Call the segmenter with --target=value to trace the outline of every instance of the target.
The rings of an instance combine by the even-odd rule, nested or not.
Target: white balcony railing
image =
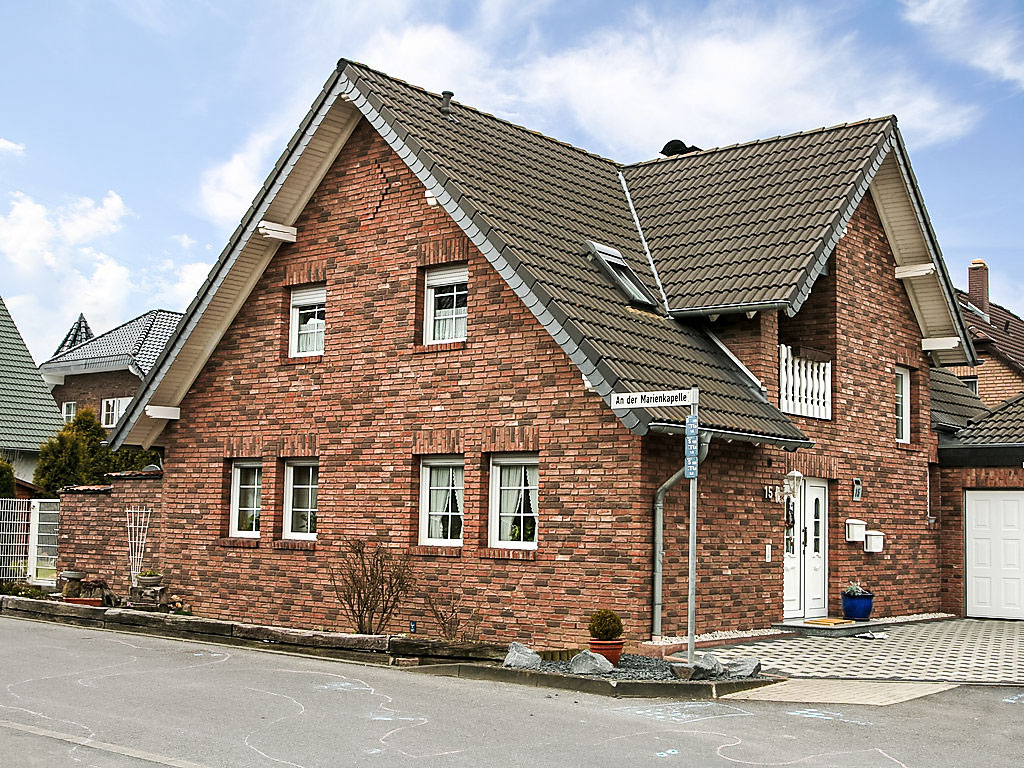
[[[831,361],[815,361],[795,356],[791,347],[787,345],[780,345],[780,409],[785,413],[822,419],[831,419]]]

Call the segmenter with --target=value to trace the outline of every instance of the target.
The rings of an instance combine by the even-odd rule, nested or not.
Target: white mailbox
[[[851,542],[865,542],[866,521],[851,518],[846,520],[846,541]]]
[[[879,553],[883,551],[884,545],[884,533],[876,530],[865,530],[864,547],[864,551],[868,553]]]

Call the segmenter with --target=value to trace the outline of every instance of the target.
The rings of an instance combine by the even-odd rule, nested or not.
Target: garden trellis
[[[127,507],[126,511],[129,551],[130,579],[133,585],[137,585],[137,578],[142,568],[148,531],[152,514],[152,509],[137,507]]]

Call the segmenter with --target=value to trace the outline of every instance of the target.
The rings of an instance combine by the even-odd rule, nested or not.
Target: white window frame
[[[132,397],[120,397],[118,398],[106,398],[102,400],[101,407],[101,425],[105,428],[114,428],[132,400]]]
[[[959,377],[959,380],[976,395],[978,395],[978,378],[975,374],[974,376],[965,376]]]
[[[466,321],[468,333],[468,266],[464,264],[436,267],[426,270],[425,277],[423,343],[427,345],[457,342],[466,340],[467,336],[465,331],[461,336],[454,336],[450,338],[436,338],[434,332],[435,313],[434,304],[434,294],[437,289],[465,284],[467,298]]]
[[[308,487],[317,488],[317,506],[311,508],[314,515],[314,530],[318,516],[319,484],[319,461],[314,459],[287,461],[285,467],[285,479],[282,538],[298,540],[315,541],[317,537],[316,531],[308,532],[297,532],[292,530],[294,478],[294,472],[296,468],[305,467],[317,467],[317,485]]]
[[[896,421],[896,442],[906,444],[911,443],[911,371],[905,367],[895,366],[895,406],[898,410]]]
[[[533,466],[537,468],[538,474],[538,508],[539,506],[539,459],[536,453],[518,453],[516,454],[498,454],[492,455],[490,463],[490,477],[488,527],[489,547],[494,548],[532,550],[537,549],[539,537],[540,525],[539,507],[535,512],[536,519],[535,537],[534,541],[501,541],[499,528],[500,522],[500,514],[501,468],[511,466]]]
[[[229,535],[234,538],[260,538],[259,519],[262,515],[262,462],[252,460],[232,461],[231,494],[229,530]],[[257,480],[259,491],[256,497],[258,504],[256,529],[252,531],[239,529],[238,523],[241,469],[254,468],[258,470]]]
[[[290,305],[289,336],[289,357],[296,358],[318,356],[324,353],[326,334],[326,286],[321,284],[292,289]],[[324,327],[322,331],[323,337],[319,348],[303,351],[299,351],[300,317],[300,312],[318,307],[324,312]]]
[[[459,455],[440,455],[421,458],[420,469],[419,533],[419,545],[435,546],[462,547],[465,530],[465,467],[464,458]],[[429,533],[430,501],[430,470],[437,467],[452,468],[457,467],[463,469],[462,505],[459,510],[462,521],[461,536],[457,538],[430,538]]]
[[[77,411],[76,401],[64,401],[62,404],[62,414],[64,423],[71,423],[75,418]]]

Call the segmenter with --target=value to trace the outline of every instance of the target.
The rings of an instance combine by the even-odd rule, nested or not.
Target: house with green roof
[[[163,476],[114,478],[105,491],[64,495],[62,557],[121,585],[126,576],[113,541],[128,502],[159,510],[161,526],[150,531],[151,556],[202,614],[294,626],[342,626],[329,578],[357,539],[410,559],[418,587],[397,610],[390,629],[436,632],[431,605],[460,604],[489,639],[578,644],[594,609],[611,608],[622,614],[629,640],[683,634],[692,607],[699,632],[817,619],[838,611],[840,587],[853,578],[868,583],[884,616],[973,609],[951,575],[964,557],[963,521],[952,512],[963,489],[940,463],[940,432],[962,429],[986,411],[937,368],[978,363],[895,117],[889,116],[712,149],[670,141],[659,158],[628,165],[590,153],[359,64],[340,60],[111,435],[112,445],[165,446]],[[848,536],[847,520],[864,521],[871,537]],[[1014,614],[1010,593],[988,613]],[[697,473],[691,497],[684,477]]]
[[[31,483],[39,455],[40,445],[57,432],[63,423],[54,400],[37,369],[32,357],[1,296],[0,299],[0,457],[12,463],[17,479]]]

